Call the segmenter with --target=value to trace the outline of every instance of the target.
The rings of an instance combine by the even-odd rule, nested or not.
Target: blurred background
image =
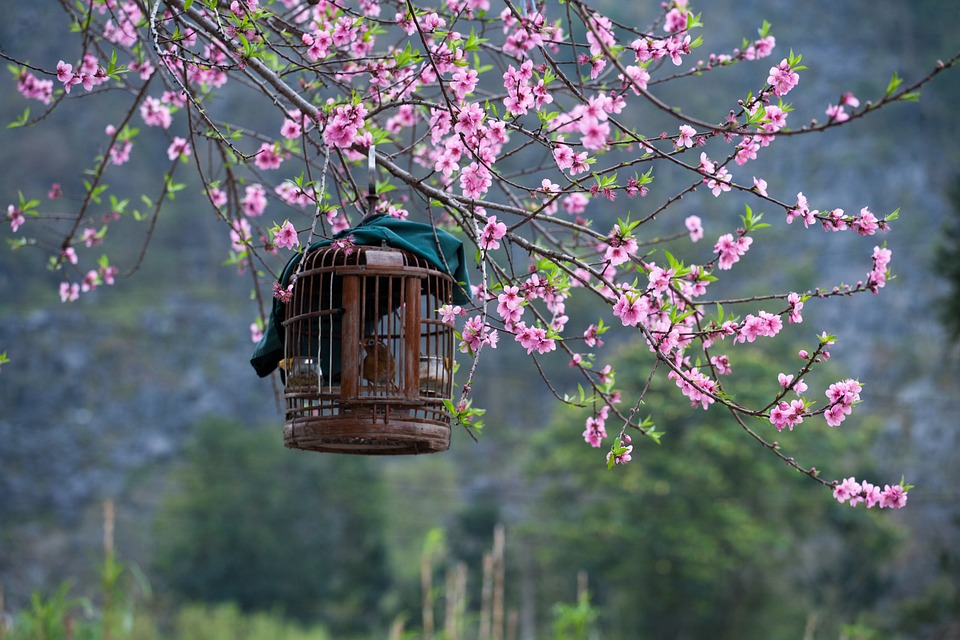
[[[960,76],[953,70],[925,88],[919,104],[899,104],[829,134],[798,138],[758,161],[775,194],[817,194],[817,207],[902,213],[886,239],[896,276],[879,295],[806,308],[804,326],[765,351],[759,348],[738,363],[758,379],[775,381],[779,363],[828,328],[840,338],[822,381],[854,376],[864,384],[864,403],[840,429],[805,428],[780,438],[804,466],[816,465],[829,476],[915,484],[906,510],[877,512],[836,504],[822,486],[788,472],[719,411],[693,413],[674,385],[655,384],[648,398],[664,443],[636,442],[633,463],[611,472],[581,437],[585,414],[559,409],[529,361],[512,343],[485,353],[475,387],[475,404],[488,410],[479,442],[456,430],[450,452],[398,460],[312,454],[283,450],[277,380],[258,379],[250,366],[251,281],[223,262],[230,248],[226,230],[189,189],[163,210],[146,258],[134,277],[64,305],[41,252],[0,250],[0,349],[10,357],[0,376],[0,612],[34,617],[118,615],[117,628],[136,638],[743,638],[960,638],[960,469],[958,351],[949,334],[958,325],[960,244]],[[808,67],[793,95],[793,127],[818,117],[847,90],[864,100],[881,95],[892,73],[915,80],[960,49],[960,13],[954,0],[812,2],[710,0],[702,9],[707,52],[733,49],[768,19],[777,39],[776,62],[792,48]],[[45,195],[53,181],[63,185],[67,206],[100,142],[95,135],[112,120],[96,108],[61,110],[37,127],[0,132],[1,204]],[[778,242],[757,242],[742,264],[744,291],[817,287],[863,279],[870,252],[861,241],[792,232],[794,258],[788,270],[777,262]],[[61,48],[63,13],[54,5],[17,3],[0,21],[0,52],[48,69],[80,52],[80,43]],[[708,115],[720,92],[745,95],[769,65],[762,60],[752,74],[719,75],[669,86],[660,97]],[[646,348],[613,333],[620,384],[637,391],[651,366]],[[110,256],[125,270],[137,260],[145,225],[130,223],[128,240]],[[0,97],[1,121],[12,122],[25,108],[10,73]],[[633,24],[646,24],[658,7],[615,6],[606,0],[597,7]],[[150,190],[153,167],[142,161],[123,174],[132,194]],[[683,205],[706,220],[719,201],[685,198]],[[576,392],[563,361],[549,362],[561,391]],[[144,138],[138,152],[163,160],[166,141]],[[598,311],[571,306],[571,322],[587,325]],[[770,389],[742,388],[739,397],[764,396]],[[115,554],[104,558],[104,523]],[[768,220],[782,231],[780,213]]]

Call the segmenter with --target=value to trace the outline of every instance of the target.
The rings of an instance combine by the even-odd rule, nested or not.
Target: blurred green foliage
[[[689,401],[663,376],[656,377],[646,396],[646,403],[657,407],[658,428],[665,432],[661,446],[635,434],[633,461],[609,472],[601,462],[603,453],[585,446],[570,422],[583,421],[587,413],[563,416],[536,438],[531,465],[543,492],[524,531],[539,560],[541,602],[561,600],[558,585],[570,584],[570,576],[581,569],[588,572],[605,637],[634,638],[784,639],[801,637],[811,615],[828,637],[836,637],[839,626],[874,608],[883,594],[883,566],[894,554],[898,537],[890,516],[834,503],[805,476],[786,474],[781,463],[758,445],[752,447],[739,426],[722,410],[690,412]],[[748,425],[766,438],[779,441],[789,453],[829,465],[838,460],[830,451],[854,450],[860,461],[845,468],[857,473],[870,471],[864,432],[830,429],[824,421],[810,418],[791,432],[777,433],[764,420]],[[728,389],[742,405],[755,406],[777,386],[777,372],[770,363],[785,361],[756,352],[742,353],[734,364],[748,381],[769,381],[769,388]],[[641,390],[651,363],[645,347],[627,348],[615,368],[628,389]],[[607,447],[620,428],[613,419],[607,421]]]
[[[174,476],[175,487],[158,514],[158,547],[155,565],[156,576],[183,601],[236,603],[243,611],[275,610],[297,620],[323,620],[338,637],[370,631],[379,624],[379,604],[391,581],[386,561],[386,532],[383,521],[385,492],[375,466],[362,457],[312,455],[284,450],[272,431],[246,429],[228,421],[211,420],[199,425]]]

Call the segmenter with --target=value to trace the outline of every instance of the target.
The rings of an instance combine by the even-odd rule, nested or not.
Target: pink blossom
[[[796,72],[792,70],[787,60],[783,59],[780,64],[770,69],[767,81],[776,96],[781,97],[787,93],[799,83],[799,76]]]
[[[467,320],[461,333],[461,341],[459,345],[459,350],[464,353],[472,352],[475,353],[482,345],[488,345],[492,348],[496,348],[498,340],[498,334],[494,331],[484,324],[482,316],[478,315],[472,317]]]
[[[13,232],[16,233],[21,226],[25,222],[25,217],[21,210],[10,203],[7,208],[7,214]]]
[[[446,324],[453,325],[455,318],[466,314],[466,311],[458,305],[456,306],[449,304],[444,304],[437,311],[441,318],[441,322]]]
[[[598,381],[601,385],[612,384],[614,379],[615,375],[612,365],[607,364],[598,373]]]
[[[251,228],[249,222],[245,219],[241,219],[230,223],[230,236],[232,247],[236,252],[245,252],[252,237]]]
[[[263,334],[263,330],[258,322],[254,322],[250,324],[249,330],[250,328],[251,341],[254,343],[258,343],[262,338]]]
[[[479,245],[486,250],[495,250],[500,248],[500,240],[506,235],[507,229],[505,224],[497,220],[496,216],[490,216],[481,234],[479,241]]]
[[[661,293],[666,292],[674,275],[674,269],[664,269],[658,266],[653,266],[648,273],[648,279],[650,287],[654,292]]]
[[[600,448],[602,439],[607,437],[607,433],[605,429],[605,421],[604,417],[598,416],[591,416],[587,418],[583,435],[584,440],[594,448]],[[604,409],[608,408],[605,405]]]
[[[29,72],[25,71],[20,73],[17,79],[17,86],[19,93],[28,99],[36,99],[48,105],[52,102],[53,96],[53,80],[41,79]]]
[[[119,270],[116,266],[109,265],[99,267],[100,275],[106,285],[111,286],[115,284],[115,279],[119,274]]]
[[[265,189],[259,184],[253,184],[245,187],[245,195],[241,202],[244,214],[249,217],[258,217],[264,213],[267,203]]]
[[[899,485],[885,485],[880,497],[879,504],[881,508],[903,508],[906,504],[908,496],[904,488]]]
[[[850,115],[844,109],[843,105],[837,105],[829,104],[825,112],[829,120],[840,123],[850,119]]]
[[[226,192],[216,187],[210,187],[208,193],[208,197],[213,205],[218,208],[226,204],[228,200]]]
[[[95,289],[101,282],[100,276],[97,270],[89,270],[80,283],[81,291],[84,292],[89,292]]]
[[[824,230],[835,232],[842,231],[847,229],[847,223],[845,218],[843,209],[838,208],[826,213],[824,218],[821,219],[821,223]]]
[[[53,200],[61,198],[63,194],[60,184],[55,182],[51,184],[50,188],[47,195],[48,199]]]
[[[868,207],[863,207],[860,212],[859,216],[854,218],[850,224],[851,228],[857,231],[858,234],[862,236],[874,235],[879,227],[879,222],[875,215],[866,208]]]
[[[644,299],[639,294],[633,293],[629,293],[620,295],[613,308],[613,314],[620,319],[624,326],[636,326],[641,320],[645,314],[645,306]]]
[[[668,378],[673,379],[684,396],[688,397],[691,402],[691,406],[696,407],[699,403],[704,411],[715,402],[713,396],[717,388],[717,383],[704,373],[700,372],[697,367],[684,372],[683,377],[675,371],[668,373]]]
[[[473,162],[461,171],[460,184],[464,197],[478,199],[484,195],[492,184],[492,176],[487,167],[477,162]]]
[[[81,238],[82,241],[87,248],[90,248],[102,242],[102,238],[98,237],[98,233],[96,229],[92,228],[85,228],[82,233]]]
[[[863,388],[858,381],[851,379],[847,379],[831,384],[825,393],[830,403],[824,414],[825,419],[830,427],[839,426],[844,420],[846,416],[852,413],[852,406],[860,402],[860,392]]]
[[[70,302],[75,301],[79,298],[80,290],[80,285],[76,283],[61,282],[59,288],[59,294],[62,302]]]
[[[735,240],[731,234],[723,234],[718,240],[714,247],[714,252],[719,254],[718,268],[721,270],[728,270],[738,261],[740,257],[746,253],[752,243],[752,239],[747,235],[741,236]]]
[[[603,340],[599,338],[599,327],[595,324],[590,324],[583,334],[585,344],[591,347],[599,347],[603,345]]]
[[[283,160],[281,154],[277,152],[276,145],[264,142],[261,145],[258,151],[255,155],[255,165],[262,170],[274,170],[280,167]]]
[[[760,59],[769,56],[772,52],[776,45],[775,36],[769,36],[757,40],[745,50],[745,57],[749,60]]]
[[[852,498],[860,495],[862,488],[861,484],[857,482],[852,476],[844,480],[835,487],[833,495],[838,502],[843,503]],[[851,500],[851,505],[857,504]]]
[[[803,422],[803,417],[805,410],[803,401],[799,399],[795,399],[788,403],[784,401],[780,402],[771,410],[769,420],[778,431],[782,431],[785,427],[792,431],[793,427]]]
[[[168,157],[172,162],[182,157],[185,158],[191,156],[191,145],[186,139],[179,137],[175,137],[173,141],[168,147],[167,152]]]
[[[475,69],[465,68],[461,68],[453,74],[451,86],[458,100],[462,100],[467,95],[473,92],[477,85],[479,77],[478,73]]]
[[[338,238],[331,243],[331,247],[343,252],[344,257],[352,255],[355,249],[356,238],[351,234],[344,237]]]
[[[130,140],[125,140],[123,141],[117,140],[109,149],[110,162],[116,166],[120,166],[126,163],[129,159],[133,144]]]
[[[801,191],[797,196],[797,204],[795,208],[788,210],[786,219],[789,225],[796,218],[802,218],[806,229],[815,221],[815,215],[819,212],[810,210],[806,198]]]
[[[556,347],[554,339],[548,338],[546,329],[542,327],[529,327],[519,321],[515,326],[516,332],[515,339],[530,355],[534,350],[541,354],[553,351]]]
[[[668,11],[665,17],[664,30],[668,33],[674,33],[685,30],[687,27],[687,12],[675,7]]]
[[[885,247],[874,246],[873,257],[874,264],[873,268],[868,275],[867,288],[876,294],[879,289],[885,286],[887,275],[888,265],[892,256],[891,250]]]
[[[766,121],[763,126],[764,133],[775,133],[784,128],[787,124],[788,112],[776,105],[767,105],[764,109],[764,113]]]
[[[752,343],[758,337],[773,337],[778,334],[782,327],[782,321],[779,316],[761,310],[758,315],[748,314],[739,329],[739,333],[735,341],[738,343],[748,342]]]
[[[675,143],[675,147],[678,149],[685,147],[690,149],[693,145],[693,138],[696,134],[696,130],[689,125],[684,124],[679,127],[679,134]]]
[[[631,460],[632,460],[632,455],[633,445],[627,445],[623,450],[616,454],[611,450],[607,455],[608,464],[612,457],[615,464],[625,464]]]
[[[691,242],[696,242],[703,238],[704,234],[701,218],[695,215],[690,215],[685,220],[685,226],[689,232],[689,235]]]
[[[862,481],[861,486],[863,494],[863,499],[865,502],[867,508],[871,508],[879,503],[881,499],[881,492],[880,488],[866,481]]]
[[[273,297],[283,303],[289,303],[292,298],[293,288],[294,284],[289,284],[286,288],[282,287],[280,283],[274,281],[273,286]]]
[[[274,244],[279,248],[284,248],[293,249],[300,245],[298,234],[294,226],[289,220],[285,220],[283,224],[274,234]]]
[[[172,123],[172,117],[170,109],[161,103],[159,99],[147,96],[141,104],[140,109],[140,114],[145,123],[149,126],[158,126],[164,129],[168,129]]]
[[[801,313],[804,305],[800,295],[794,292],[788,295],[788,302],[790,309],[789,321],[791,324],[796,323],[802,323],[803,321]]]
[[[710,361],[719,375],[729,375],[732,371],[728,355],[722,354],[715,356],[711,356]]]
[[[637,65],[631,65],[624,68],[625,74],[619,74],[618,77],[621,81],[624,87],[630,88],[634,95],[639,95],[648,88],[648,84],[651,78],[650,74],[645,67]]]

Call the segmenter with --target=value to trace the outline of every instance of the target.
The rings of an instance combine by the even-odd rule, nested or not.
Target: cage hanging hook
[[[367,213],[361,222],[362,224],[377,216],[376,209],[377,198],[376,181],[376,162],[375,145],[371,143],[368,153],[368,182],[367,205]]]

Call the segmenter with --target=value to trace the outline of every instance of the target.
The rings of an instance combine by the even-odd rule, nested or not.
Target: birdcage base
[[[369,420],[350,416],[319,417],[303,418],[286,422],[284,428],[284,446],[293,449],[333,453],[372,455],[413,455],[446,451],[450,445],[450,425],[414,419]]]

